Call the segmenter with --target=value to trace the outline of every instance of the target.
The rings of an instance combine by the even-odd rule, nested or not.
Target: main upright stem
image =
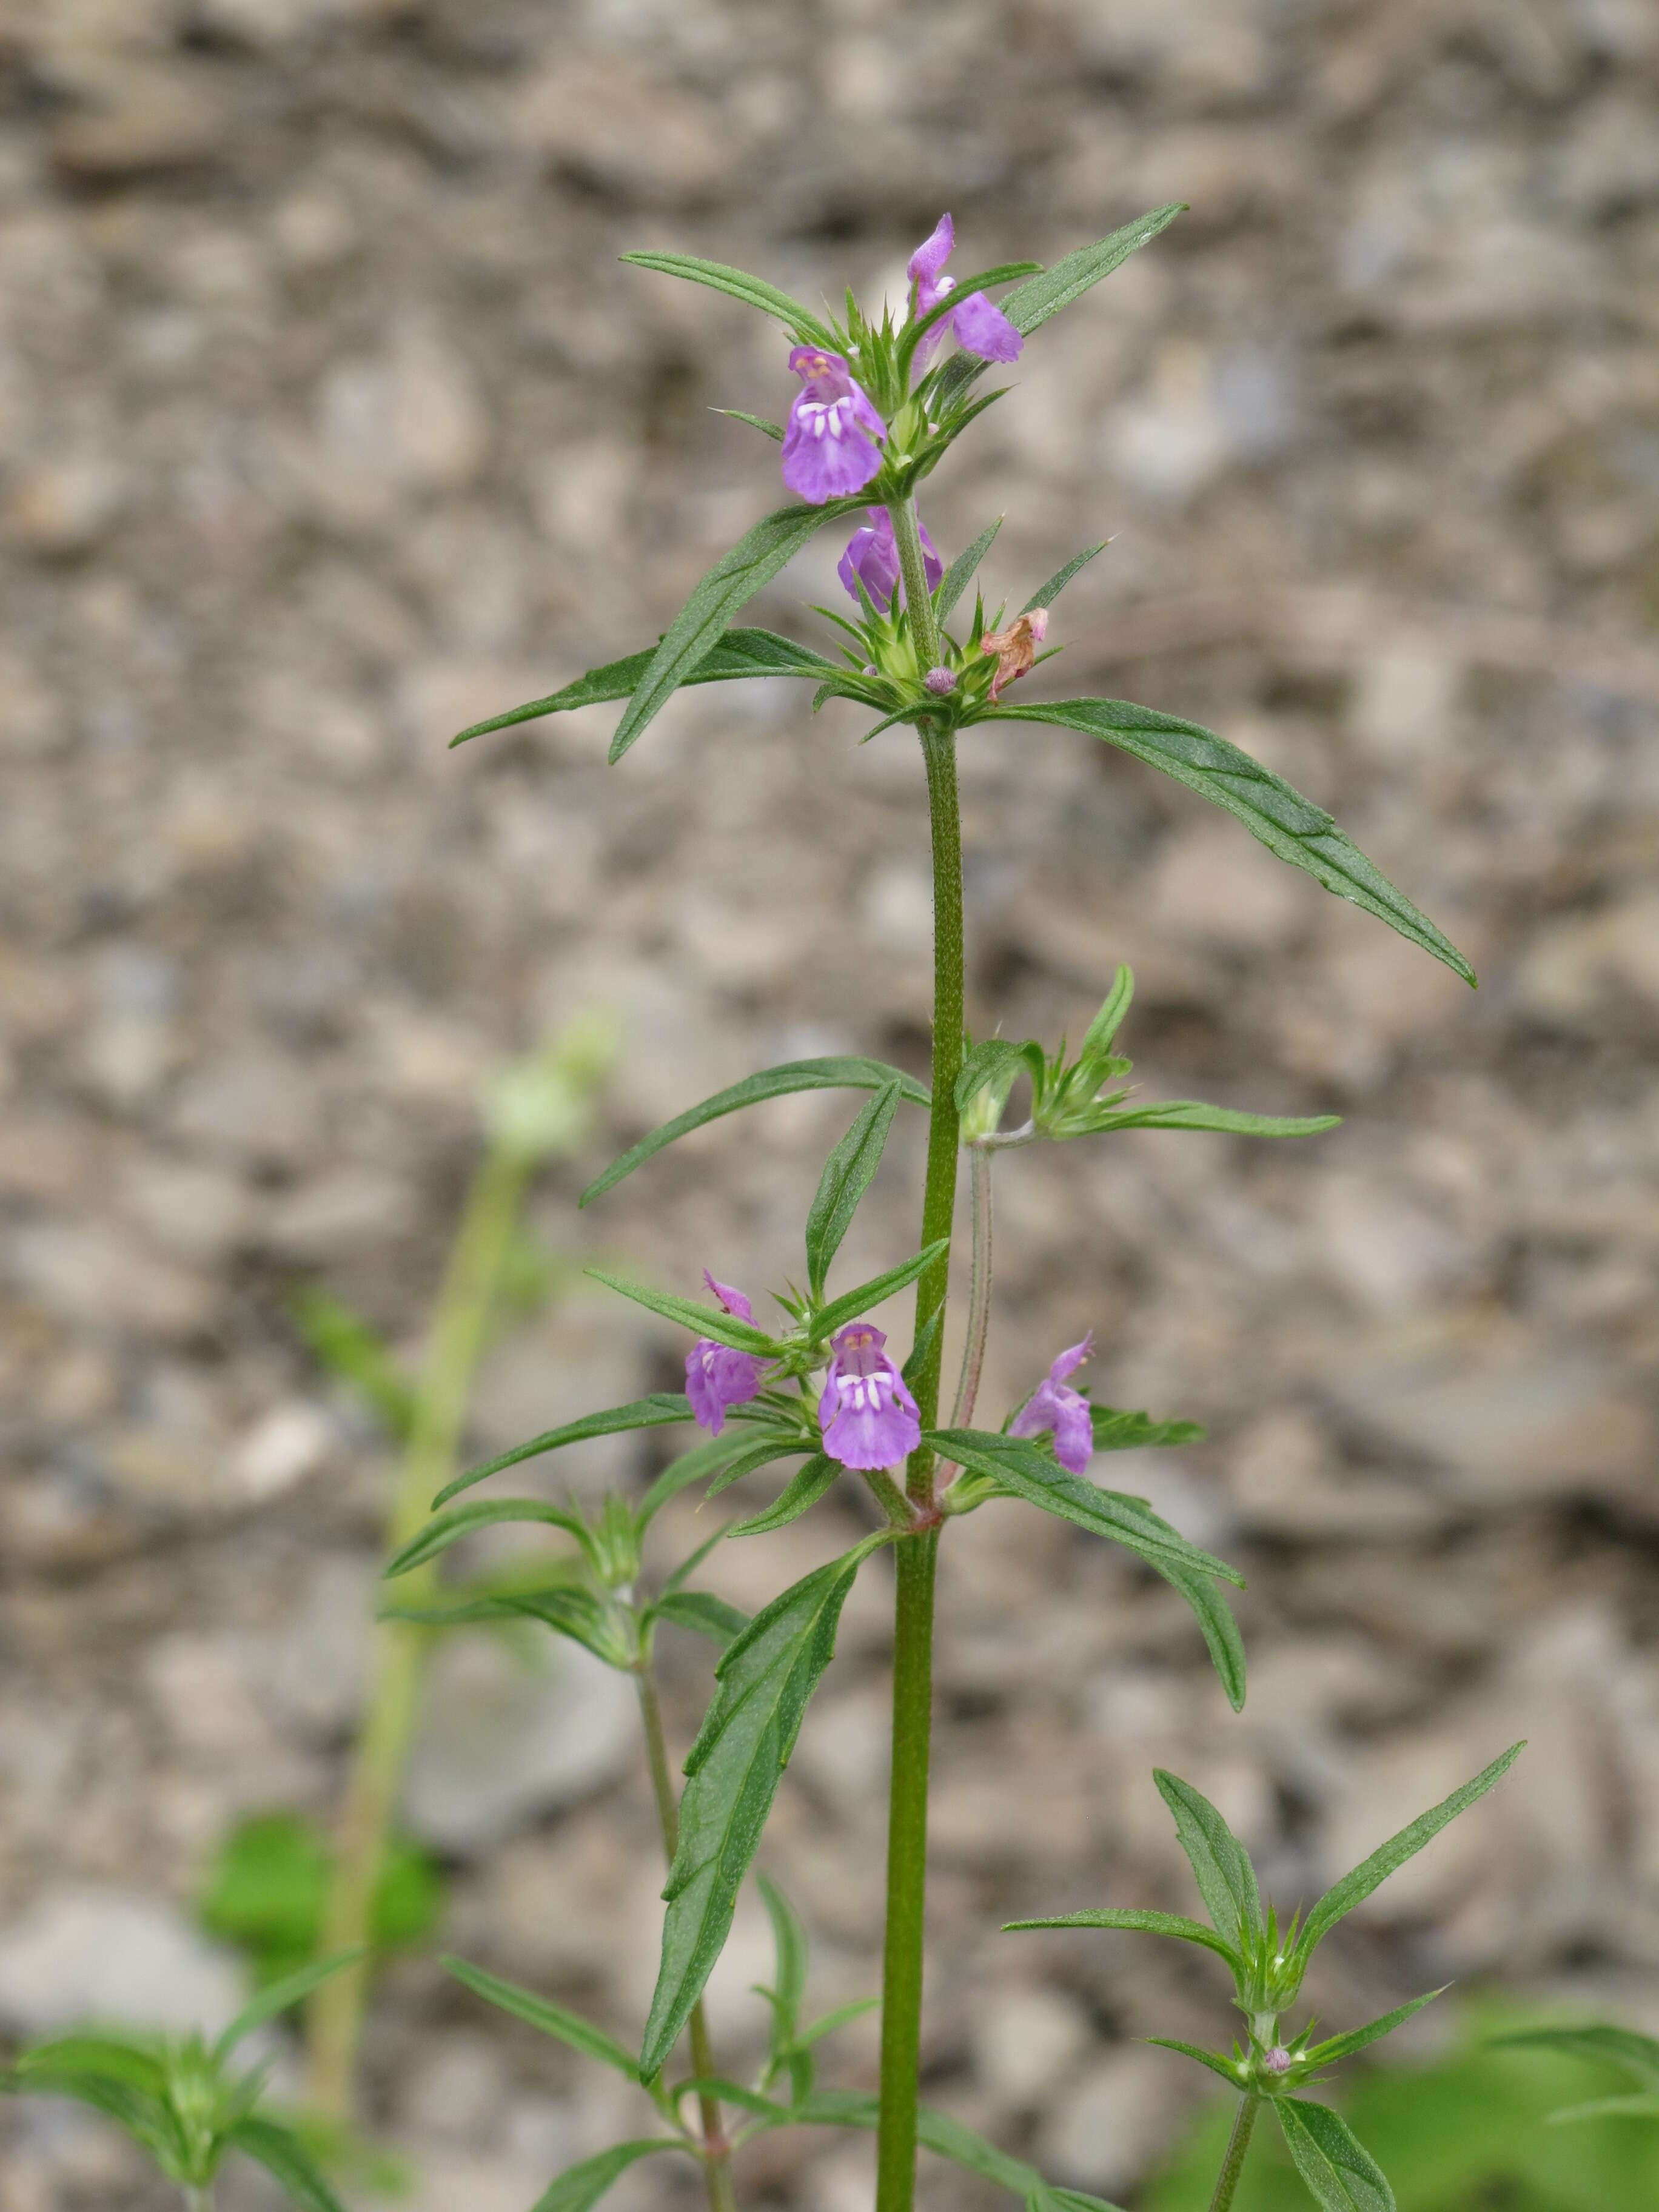
[[[896,1591],[892,1747],[876,2212],[910,2212],[914,2193],[921,2035],[933,1595],[938,1533],[936,1527],[896,1544]],[[934,998],[931,1109],[921,1235],[923,1245],[951,1235],[959,1143],[954,1087],[961,1065],[963,1011],[963,955],[960,824],[953,732],[924,724],[920,729],[929,793],[934,898]],[[890,507],[919,665],[924,672],[939,664],[939,647],[913,500]],[[918,1279],[916,1338],[940,1316],[914,1389],[925,1431],[937,1421],[943,1353],[942,1319],[948,1284],[948,1255]],[[929,1513],[933,1504],[933,1454],[924,1448],[910,1456],[906,1486],[914,1506]]]
[[[1230,2212],[1245,2160],[1261,2099],[1253,2093],[1246,2093],[1241,2100],[1209,2212]]]

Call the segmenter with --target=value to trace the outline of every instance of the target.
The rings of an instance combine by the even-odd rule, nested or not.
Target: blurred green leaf
[[[321,1367],[349,1387],[396,1442],[406,1442],[413,1421],[416,1392],[377,1334],[349,1306],[320,1286],[307,1286],[295,1294],[293,1307],[295,1321],[310,1352]]]
[[[638,2078],[635,2056],[607,2033],[575,2014],[455,1957],[447,1954],[439,1961],[447,1971],[483,1999],[582,2053],[602,2061],[633,2081]]]
[[[312,1823],[295,1814],[267,1814],[245,1820],[225,1839],[212,1866],[198,1912],[207,1931],[248,1953],[259,1983],[266,1985],[301,1968],[313,1956],[321,1936],[332,1863],[331,1845]],[[376,1889],[372,1929],[374,1948],[386,1951],[425,1940],[441,1917],[446,1896],[442,1877],[427,1853],[409,1841],[394,1840],[386,1855]]]

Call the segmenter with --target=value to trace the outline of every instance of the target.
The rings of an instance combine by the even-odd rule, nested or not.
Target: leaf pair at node
[[[1008,1145],[1048,1138],[1059,1140],[1132,1127],[1197,1130],[1279,1138],[1316,1135],[1339,1125],[1340,1116],[1285,1117],[1254,1114],[1184,1100],[1130,1103],[1129,1088],[1107,1088],[1130,1073],[1133,1062],[1114,1051],[1114,1040],[1133,999],[1133,976],[1128,967],[1119,965],[1113,987],[1088,1029],[1076,1060],[1067,1061],[1065,1043],[1051,1056],[1034,1040],[987,1039],[968,1050],[954,1090],[964,1144]],[[1030,1084],[1030,1113],[1025,1127],[1003,1135],[1000,1128],[1010,1095],[1023,1077]]]
[[[93,2031],[57,2039],[26,2051],[0,2077],[0,2093],[50,2094],[75,2100],[111,2117],[145,2150],[166,2179],[192,2192],[210,2188],[228,2151],[236,2150],[268,2169],[290,2201],[310,2212],[344,2212],[300,2135],[258,2109],[270,2066],[234,2072],[230,2064],[237,2048],[251,2033],[306,1997],[324,1981],[363,1955],[356,1950],[319,1960],[270,1984],[210,2044],[201,2034],[149,2039]]]
[[[393,1580],[422,1567],[479,1529],[504,1523],[555,1528],[575,1540],[575,1557],[532,1566],[511,1584],[497,1579],[482,1591],[453,1596],[442,1604],[386,1607],[382,1616],[439,1627],[520,1620],[533,1620],[585,1647],[613,1668],[634,1672],[649,1662],[656,1626],[665,1620],[726,1644],[745,1624],[747,1616],[712,1593],[686,1589],[685,1582],[727,1530],[720,1528],[668,1577],[652,1600],[636,1597],[645,1533],[660,1508],[690,1485],[719,1475],[744,1451],[740,1441],[725,1437],[696,1446],[669,1464],[636,1507],[609,1494],[592,1517],[573,1500],[563,1507],[539,1498],[491,1498],[440,1510],[390,1561],[384,1573]],[[569,1430],[592,1435],[653,1422],[617,1419],[653,1406],[647,1400],[549,1434],[560,1441],[574,1441]],[[544,1437],[450,1486],[444,1497],[497,1468],[555,1447]],[[669,1398],[675,1420],[690,1419],[689,1404]]]
[[[1195,1787],[1160,1769],[1154,1773],[1209,1917],[1206,1922],[1151,1909],[1109,1908],[1006,1923],[1010,1929],[1096,1928],[1152,1933],[1207,1948],[1225,1960],[1234,1975],[1235,2002],[1247,2021],[1245,2040],[1228,2055],[1163,2037],[1148,2040],[1188,2057],[1249,2097],[1273,2102],[1291,2158],[1325,2212],[1395,2212],[1393,2194],[1379,2167],[1335,2112],[1295,2094],[1322,2077],[1322,2069],[1378,2041],[1443,1993],[1437,1989],[1360,2027],[1314,2044],[1311,2021],[1287,2042],[1280,2040],[1279,2014],[1295,2002],[1314,1952],[1333,1927],[1503,1778],[1525,1746],[1517,1742],[1462,1787],[1399,1831],[1328,1889],[1303,1918],[1297,1913],[1281,1929],[1275,1908],[1264,1908],[1255,1867],[1223,1815]]]

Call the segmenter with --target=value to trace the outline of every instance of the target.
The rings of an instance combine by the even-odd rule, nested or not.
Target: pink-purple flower
[[[851,597],[859,599],[857,582],[860,579],[872,601],[884,614],[888,611],[900,574],[900,563],[891,516],[886,507],[876,506],[866,509],[871,521],[854,533],[837,567],[837,574]],[[919,526],[927,583],[930,591],[937,588],[944,574],[943,563],[924,526]]]
[[[1006,316],[981,293],[974,293],[920,339],[914,356],[917,369],[925,368],[948,326],[960,346],[983,359],[1007,362],[1018,358],[1024,338]],[[915,317],[921,320],[954,289],[954,280],[944,273],[944,265],[954,246],[953,221],[948,211],[908,261],[908,273],[915,292]]]
[[[877,475],[881,465],[879,445],[887,428],[841,356],[817,347],[798,346],[790,352],[788,366],[803,379],[803,389],[791,405],[782,450],[782,474],[786,485],[812,504],[820,504],[858,492]]]
[[[831,1357],[820,1402],[819,1417],[825,1454],[851,1468],[871,1471],[896,1465],[919,1445],[921,1435],[919,1410],[897,1368],[884,1352],[885,1334],[869,1322],[860,1321],[847,1325],[831,1340]]]
[[[1017,1437],[1031,1437],[1048,1431],[1053,1433],[1054,1454],[1060,1464],[1077,1475],[1085,1473],[1093,1449],[1092,1418],[1088,1401],[1065,1381],[1091,1354],[1092,1331],[1082,1341],[1061,1352],[1052,1364],[1049,1373],[1010,1424],[1008,1434]]]
[[[700,1339],[685,1361],[686,1390],[697,1424],[714,1437],[721,1433],[727,1407],[750,1401],[759,1393],[767,1363],[764,1358],[706,1339]],[[726,1311],[744,1322],[753,1322],[751,1301],[741,1291],[717,1281],[705,1269],[703,1279]]]

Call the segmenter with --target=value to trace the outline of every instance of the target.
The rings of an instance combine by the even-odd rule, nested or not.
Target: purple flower
[[[749,1402],[758,1394],[767,1362],[762,1358],[702,1338],[685,1359],[686,1389],[697,1425],[717,1437],[723,1428],[726,1407]],[[753,1320],[751,1302],[739,1291],[717,1282],[706,1269],[703,1280],[728,1312],[746,1323]]]
[[[798,346],[790,352],[788,366],[803,379],[803,389],[791,406],[782,450],[782,476],[787,485],[812,504],[820,504],[858,492],[875,477],[882,463],[878,442],[886,435],[886,426],[840,356],[815,347]]]
[[[1015,1437],[1028,1437],[1052,1431],[1055,1455],[1060,1464],[1077,1475],[1084,1474],[1093,1449],[1092,1419],[1088,1400],[1067,1385],[1065,1379],[1091,1355],[1092,1332],[1079,1344],[1061,1352],[1052,1364],[1048,1375],[1010,1424],[1008,1433]]]
[[[974,293],[924,336],[916,347],[915,358],[917,369],[925,368],[947,326],[964,349],[987,360],[1007,362],[1018,359],[1023,346],[1022,336],[1004,313],[980,293]],[[915,318],[921,320],[954,289],[954,280],[942,272],[955,244],[952,218],[947,212],[908,261],[908,274],[915,289]]]
[[[838,565],[837,574],[852,599],[858,599],[857,580],[860,579],[872,601],[884,614],[887,611],[900,574],[900,564],[891,517],[886,507],[867,507],[870,523],[854,532]],[[944,574],[943,564],[924,526],[919,526],[927,583],[930,590],[936,589]]]
[[[941,696],[949,695],[956,687],[957,678],[954,672],[947,666],[940,665],[930,670],[923,678],[925,688],[932,694]]]
[[[825,1453],[850,1468],[870,1470],[884,1468],[902,1461],[921,1442],[919,1410],[896,1366],[884,1352],[885,1334],[869,1322],[855,1322],[841,1329],[831,1340],[831,1357],[820,1402],[819,1416]]]
[[[1289,2071],[1293,2062],[1291,2051],[1282,2045],[1276,2045],[1264,2054],[1263,2063],[1266,2070],[1274,2075],[1282,2075]]]

